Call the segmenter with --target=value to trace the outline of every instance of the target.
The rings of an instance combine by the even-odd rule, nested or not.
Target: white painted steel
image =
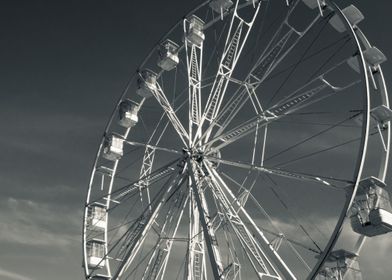
[[[254,50],[254,58],[240,79],[236,72],[249,49],[246,42],[254,40],[256,20],[261,18],[270,1],[238,1],[214,0],[204,2],[171,29],[158,44],[162,47],[169,37],[178,38],[170,43],[176,48],[161,50],[158,61],[154,58],[154,51],[149,54],[127,85],[108,124],[94,164],[88,190],[84,215],[83,240],[83,261],[86,279],[134,279],[135,275],[144,280],[173,278],[173,261],[178,255],[178,242],[183,242],[186,253],[182,256],[183,265],[178,269],[184,279],[193,280],[221,279],[238,280],[252,270],[252,279],[300,279],[287,251],[293,252],[304,265],[304,269],[312,269],[306,279],[314,279],[333,252],[356,194],[366,160],[371,119],[376,121],[384,151],[380,160],[379,179],[385,180],[389,157],[391,109],[380,64],[385,61],[385,56],[376,48],[370,45],[357,25],[363,20],[363,15],[352,5],[342,11],[329,1],[281,1],[289,6],[274,33],[259,54]],[[359,151],[355,161],[354,180],[343,179],[287,169],[268,165],[270,142],[275,126],[289,118],[321,103],[340,96],[360,84],[364,85],[361,134]],[[259,179],[252,178],[254,172],[303,184],[317,184],[335,191],[348,190],[341,213],[324,246],[319,247],[297,219],[298,224],[318,249],[306,248],[319,259],[313,264],[304,252],[300,252],[294,246],[308,247],[298,241],[289,239],[280,231],[263,229],[264,221],[247,208],[255,198],[252,194]],[[275,101],[275,95],[263,88],[271,77],[312,33],[321,22],[329,23],[339,33],[348,31],[348,35],[358,49],[359,62],[351,57],[347,57],[290,91]],[[245,141],[250,143],[251,155],[247,161],[226,158],[226,151]],[[347,64],[359,73],[354,80],[346,79],[344,85],[336,83],[328,76]],[[249,172],[238,185],[238,195],[234,187],[223,179],[219,170],[234,167],[233,177],[241,169]],[[293,23],[303,2],[312,14],[301,29]],[[103,256],[92,256],[87,249],[96,237],[102,246]],[[369,94],[371,85],[381,93],[381,106],[372,106]],[[210,32],[220,25],[221,34],[215,33],[215,48],[207,47]],[[391,213],[382,210],[375,219],[384,224],[389,224]],[[255,201],[271,224],[275,222],[259,201]],[[208,66],[218,49],[220,53],[213,69]],[[356,249],[358,255],[365,238],[359,237]],[[263,94],[272,95],[270,100],[263,100]],[[135,162],[141,166],[135,172],[133,166]],[[213,77],[204,77],[206,72],[213,73]],[[151,245],[151,253],[143,252]],[[201,21],[201,11],[207,12]],[[94,202],[102,211],[93,208]],[[157,62],[155,70],[151,61]],[[157,121],[151,125],[150,118]],[[253,180],[251,187],[245,187]],[[130,94],[131,90],[140,95]],[[217,240],[226,242],[225,246]]]

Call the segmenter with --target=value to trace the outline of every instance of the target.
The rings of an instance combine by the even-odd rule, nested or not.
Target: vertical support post
[[[201,225],[202,225],[204,237],[210,261],[213,274],[215,280],[220,280],[220,274],[218,270],[218,265],[217,261],[215,257],[213,246],[213,241],[210,235],[208,226],[204,215],[202,203],[197,182],[195,176],[194,168],[190,159],[188,159],[188,168],[190,174],[191,184],[195,201],[197,206]]]

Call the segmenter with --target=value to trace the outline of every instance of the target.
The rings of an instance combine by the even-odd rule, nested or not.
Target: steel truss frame
[[[89,207],[95,202],[90,199],[93,186],[98,176],[102,177],[101,190],[107,189],[107,194],[101,198],[107,210],[114,208],[134,193],[139,193],[141,201],[146,197],[146,207],[132,230],[122,237],[127,245],[119,259],[121,263],[113,274],[108,260],[104,265],[108,279],[121,279],[134,261],[148,234],[153,229],[159,237],[147,262],[142,279],[164,279],[175,238],[184,215],[188,208],[189,222],[188,252],[184,277],[189,280],[207,280],[208,263],[215,279],[240,280],[241,264],[232,257],[232,263],[225,268],[215,235],[217,230],[224,224],[229,225],[238,241],[242,246],[253,269],[259,279],[297,279],[277,251],[285,237],[280,234],[274,242],[266,239],[264,230],[258,226],[244,207],[248,199],[246,191],[238,199],[215,167],[222,164],[301,181],[315,183],[335,189],[337,179],[264,166],[264,152],[269,125],[312,104],[328,98],[356,85],[360,81],[352,81],[342,86],[335,86],[325,76],[347,62],[343,61],[324,72],[273,105],[261,103],[257,96],[257,89],[319,20],[326,16],[326,7],[332,8],[345,22],[350,34],[358,46],[358,54],[366,87],[366,103],[363,109],[363,125],[360,159],[357,164],[355,181],[343,181],[349,189],[350,198],[346,202],[331,238],[321,254],[318,262],[307,278],[314,280],[337,241],[357,190],[366,157],[370,127],[370,108],[369,83],[379,90],[383,104],[389,108],[388,96],[381,67],[371,68],[364,59],[363,51],[371,45],[358,27],[353,27],[340,9],[329,1],[317,1],[320,11],[303,30],[298,30],[289,22],[300,0],[290,4],[286,17],[267,46],[243,81],[234,78],[233,73],[255,21],[264,1],[243,2],[237,0],[233,8],[222,12],[221,17],[231,16],[230,25],[216,74],[204,108],[201,97],[203,56],[203,44],[197,45],[185,42],[178,52],[185,50],[188,85],[188,130],[185,129],[177,114],[178,108],[173,110],[173,103],[169,101],[162,85],[158,81],[152,94],[164,112],[161,119],[146,144],[128,140],[131,127],[120,135],[128,145],[145,148],[139,179],[119,190],[112,191],[119,161],[104,165],[99,165],[102,156],[103,142],[98,150],[89,186],[84,216],[83,242],[84,246],[84,265],[87,279],[93,279],[95,271],[88,268],[86,247],[89,230],[87,224]],[[216,156],[219,151],[255,132],[255,144],[263,129],[262,157],[259,165],[255,160],[256,149],[254,148],[252,162],[229,161]],[[160,142],[169,124],[173,127],[184,147],[183,151],[160,146]],[[378,175],[381,180],[385,180],[390,148],[390,123],[385,128],[386,139],[382,138],[385,152],[382,157]],[[233,128],[228,129],[233,120],[249,100],[253,105],[256,116]],[[182,155],[179,159],[154,171],[153,165],[156,151]],[[211,193],[218,211],[215,217],[211,218],[206,197],[207,190]],[[158,225],[156,221],[160,211],[169,199],[173,200],[162,224]],[[253,17],[248,23],[238,14],[239,10],[253,5]],[[227,102],[223,103],[229,83],[239,84],[238,89]],[[158,183],[170,177],[161,187],[155,197],[151,199],[149,190],[152,184]],[[105,245],[104,255],[109,257],[108,233],[106,228],[102,235]],[[110,133],[116,110],[105,128],[105,134]],[[366,238],[360,237],[356,249],[358,254]],[[127,93],[131,84],[132,79],[126,87],[118,105]],[[214,19],[205,25],[205,30],[220,19]],[[185,34],[187,30],[187,19],[183,23]],[[173,223],[175,228],[170,230],[168,225]],[[147,100],[143,98],[139,107]],[[177,168],[172,167],[177,162]]]

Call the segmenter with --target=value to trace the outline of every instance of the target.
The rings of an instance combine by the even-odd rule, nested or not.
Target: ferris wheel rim
[[[115,112],[114,112],[110,121],[111,123],[113,119],[114,118]],[[149,56],[153,54],[153,51],[149,53],[151,54],[147,55]],[[119,101],[120,102],[122,98],[120,98]],[[147,56],[146,61],[148,58]],[[135,77],[134,75],[133,80]],[[110,125],[109,123],[108,127]],[[102,145],[101,146],[102,148]]]
[[[378,170],[378,177],[381,181],[385,181],[385,179],[389,162],[390,149],[391,135],[391,129],[388,124],[385,129],[387,130],[386,134],[387,138],[384,149],[385,149],[385,153],[382,153],[380,163]],[[389,101],[388,92],[385,81],[381,65],[377,65],[377,73],[380,75],[373,82],[379,87],[381,88],[380,93],[382,99],[381,104],[382,104],[389,108]],[[363,50],[360,44],[362,44],[364,49],[368,49],[372,47],[371,43],[368,40],[365,35],[362,31],[360,27],[356,26],[355,31],[352,27],[352,32],[357,39],[358,48],[362,54]],[[359,239],[356,244],[355,253],[358,257],[364,242],[365,244],[366,237],[365,235],[360,235]],[[359,175],[356,186],[353,192],[352,198],[347,208],[350,209],[358,188],[358,181],[362,178]],[[331,247],[332,248],[337,240],[340,233],[339,232],[337,237]],[[366,65],[365,61],[362,55],[362,64]],[[319,271],[324,263],[319,263]],[[343,225],[340,225],[339,230],[341,232]],[[365,152],[363,156],[364,158],[367,156]],[[317,270],[313,275],[314,277],[317,273]],[[368,136],[369,131],[365,132]],[[368,89],[368,95],[370,94]],[[337,5],[334,3],[335,7]],[[342,11],[339,9],[340,13]],[[369,109],[370,112],[370,106]],[[370,117],[367,118],[370,119]]]
[[[366,152],[368,144],[369,129],[370,123],[370,92],[366,65],[361,46],[353,27],[342,11],[335,2],[328,0],[325,1],[333,5],[345,24],[350,33],[350,34],[355,41],[358,49],[360,59],[361,71],[363,73],[366,86],[364,95],[366,96],[363,111],[365,126],[363,124],[361,144],[361,154],[358,158],[356,165],[355,180],[354,187],[342,210],[341,214],[331,237],[326,246],[327,250],[324,250],[317,264],[315,265],[307,279],[312,280],[315,278],[321,269],[337,241],[348,212],[354,200],[361,177],[362,171],[366,156]]]
[[[127,85],[126,89],[119,99],[118,103],[114,110],[112,115],[105,129],[105,134],[109,132],[110,125],[113,121],[117,112],[117,108],[120,103],[123,99],[126,94],[127,89],[132,82],[137,77],[137,73],[132,76],[132,77]],[[367,103],[366,108],[367,116],[366,120],[367,124],[365,128],[364,128],[366,132],[364,138],[368,134],[369,112],[370,109]],[[100,152],[102,148],[102,140],[99,147],[93,168],[93,174],[95,171],[96,165]],[[142,68],[150,56],[154,55],[155,46],[152,51],[149,53],[144,61],[139,68]],[[350,203],[351,205],[352,200],[355,195],[355,191],[359,181],[360,177],[361,176],[357,176],[356,183],[355,182],[356,187],[351,196]],[[175,27],[179,24],[181,24],[181,19],[177,24],[176,23],[170,31],[164,36],[162,38],[167,37]],[[211,1],[205,1],[205,2],[192,11],[190,14],[194,11],[205,5]],[[89,194],[91,190],[91,186],[89,186],[88,194],[87,199],[86,205],[88,204],[89,198]],[[361,61],[364,69],[364,59],[361,55]],[[86,206],[85,211],[84,219],[86,219],[87,212],[87,208]],[[366,94],[369,95],[369,91],[367,88]],[[363,146],[367,145],[366,140]],[[348,204],[345,211],[349,208]],[[367,72],[364,71],[366,77]],[[86,241],[84,238],[83,242],[85,243]],[[82,222],[85,224],[87,221]],[[367,77],[365,81],[368,81]],[[91,178],[94,176],[92,174]],[[82,233],[85,235],[85,232]],[[128,132],[127,134],[124,136],[127,136]],[[359,163],[356,164],[359,165]],[[350,27],[352,30],[351,26]],[[361,52],[362,55],[362,51]]]

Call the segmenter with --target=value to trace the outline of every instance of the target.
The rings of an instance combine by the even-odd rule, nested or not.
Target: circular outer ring
[[[359,51],[360,63],[364,80],[366,85],[365,90],[365,99],[363,111],[364,113],[360,154],[357,161],[355,184],[348,196],[341,214],[332,235],[319,260],[307,279],[314,279],[319,271],[322,267],[329,253],[335,245],[342,230],[342,226],[355,197],[359,182],[361,178],[363,168],[366,158],[366,152],[368,144],[370,109],[370,99],[369,80],[366,63],[363,54],[363,50],[361,43],[368,47],[370,45],[366,38],[358,28],[354,29],[340,9],[335,3],[329,0],[325,0],[328,7],[332,8],[345,24],[350,35],[355,41]],[[103,143],[106,135],[109,131],[112,123],[116,116],[119,105],[128,91],[132,83],[139,74],[134,73],[128,81],[108,121],[92,167],[91,175],[87,192],[85,209],[83,219],[83,230],[82,234],[83,250],[83,263],[85,275],[88,280],[90,276],[87,262],[86,239],[86,227],[88,211],[88,204],[90,200],[91,192],[91,188],[99,158],[103,147]],[[384,180],[385,178],[388,165],[390,141],[390,128],[388,124],[387,139],[387,151],[383,156],[380,165],[380,179]],[[377,82],[380,86],[383,104],[389,107],[388,96],[381,68],[382,67],[378,66],[378,71],[375,77]],[[162,41],[177,27],[183,23],[181,19],[165,34],[151,50],[137,69],[142,69],[145,64],[155,52],[156,46]],[[189,16],[210,2],[207,0],[188,13],[185,17]],[[119,161],[115,161],[113,168],[114,175]],[[130,132],[128,128],[124,136],[125,140]],[[111,188],[113,184],[113,175],[109,186]],[[107,253],[107,247],[105,244],[105,253]],[[107,239],[107,234],[105,231],[105,239]],[[231,14],[231,10],[226,14]]]

